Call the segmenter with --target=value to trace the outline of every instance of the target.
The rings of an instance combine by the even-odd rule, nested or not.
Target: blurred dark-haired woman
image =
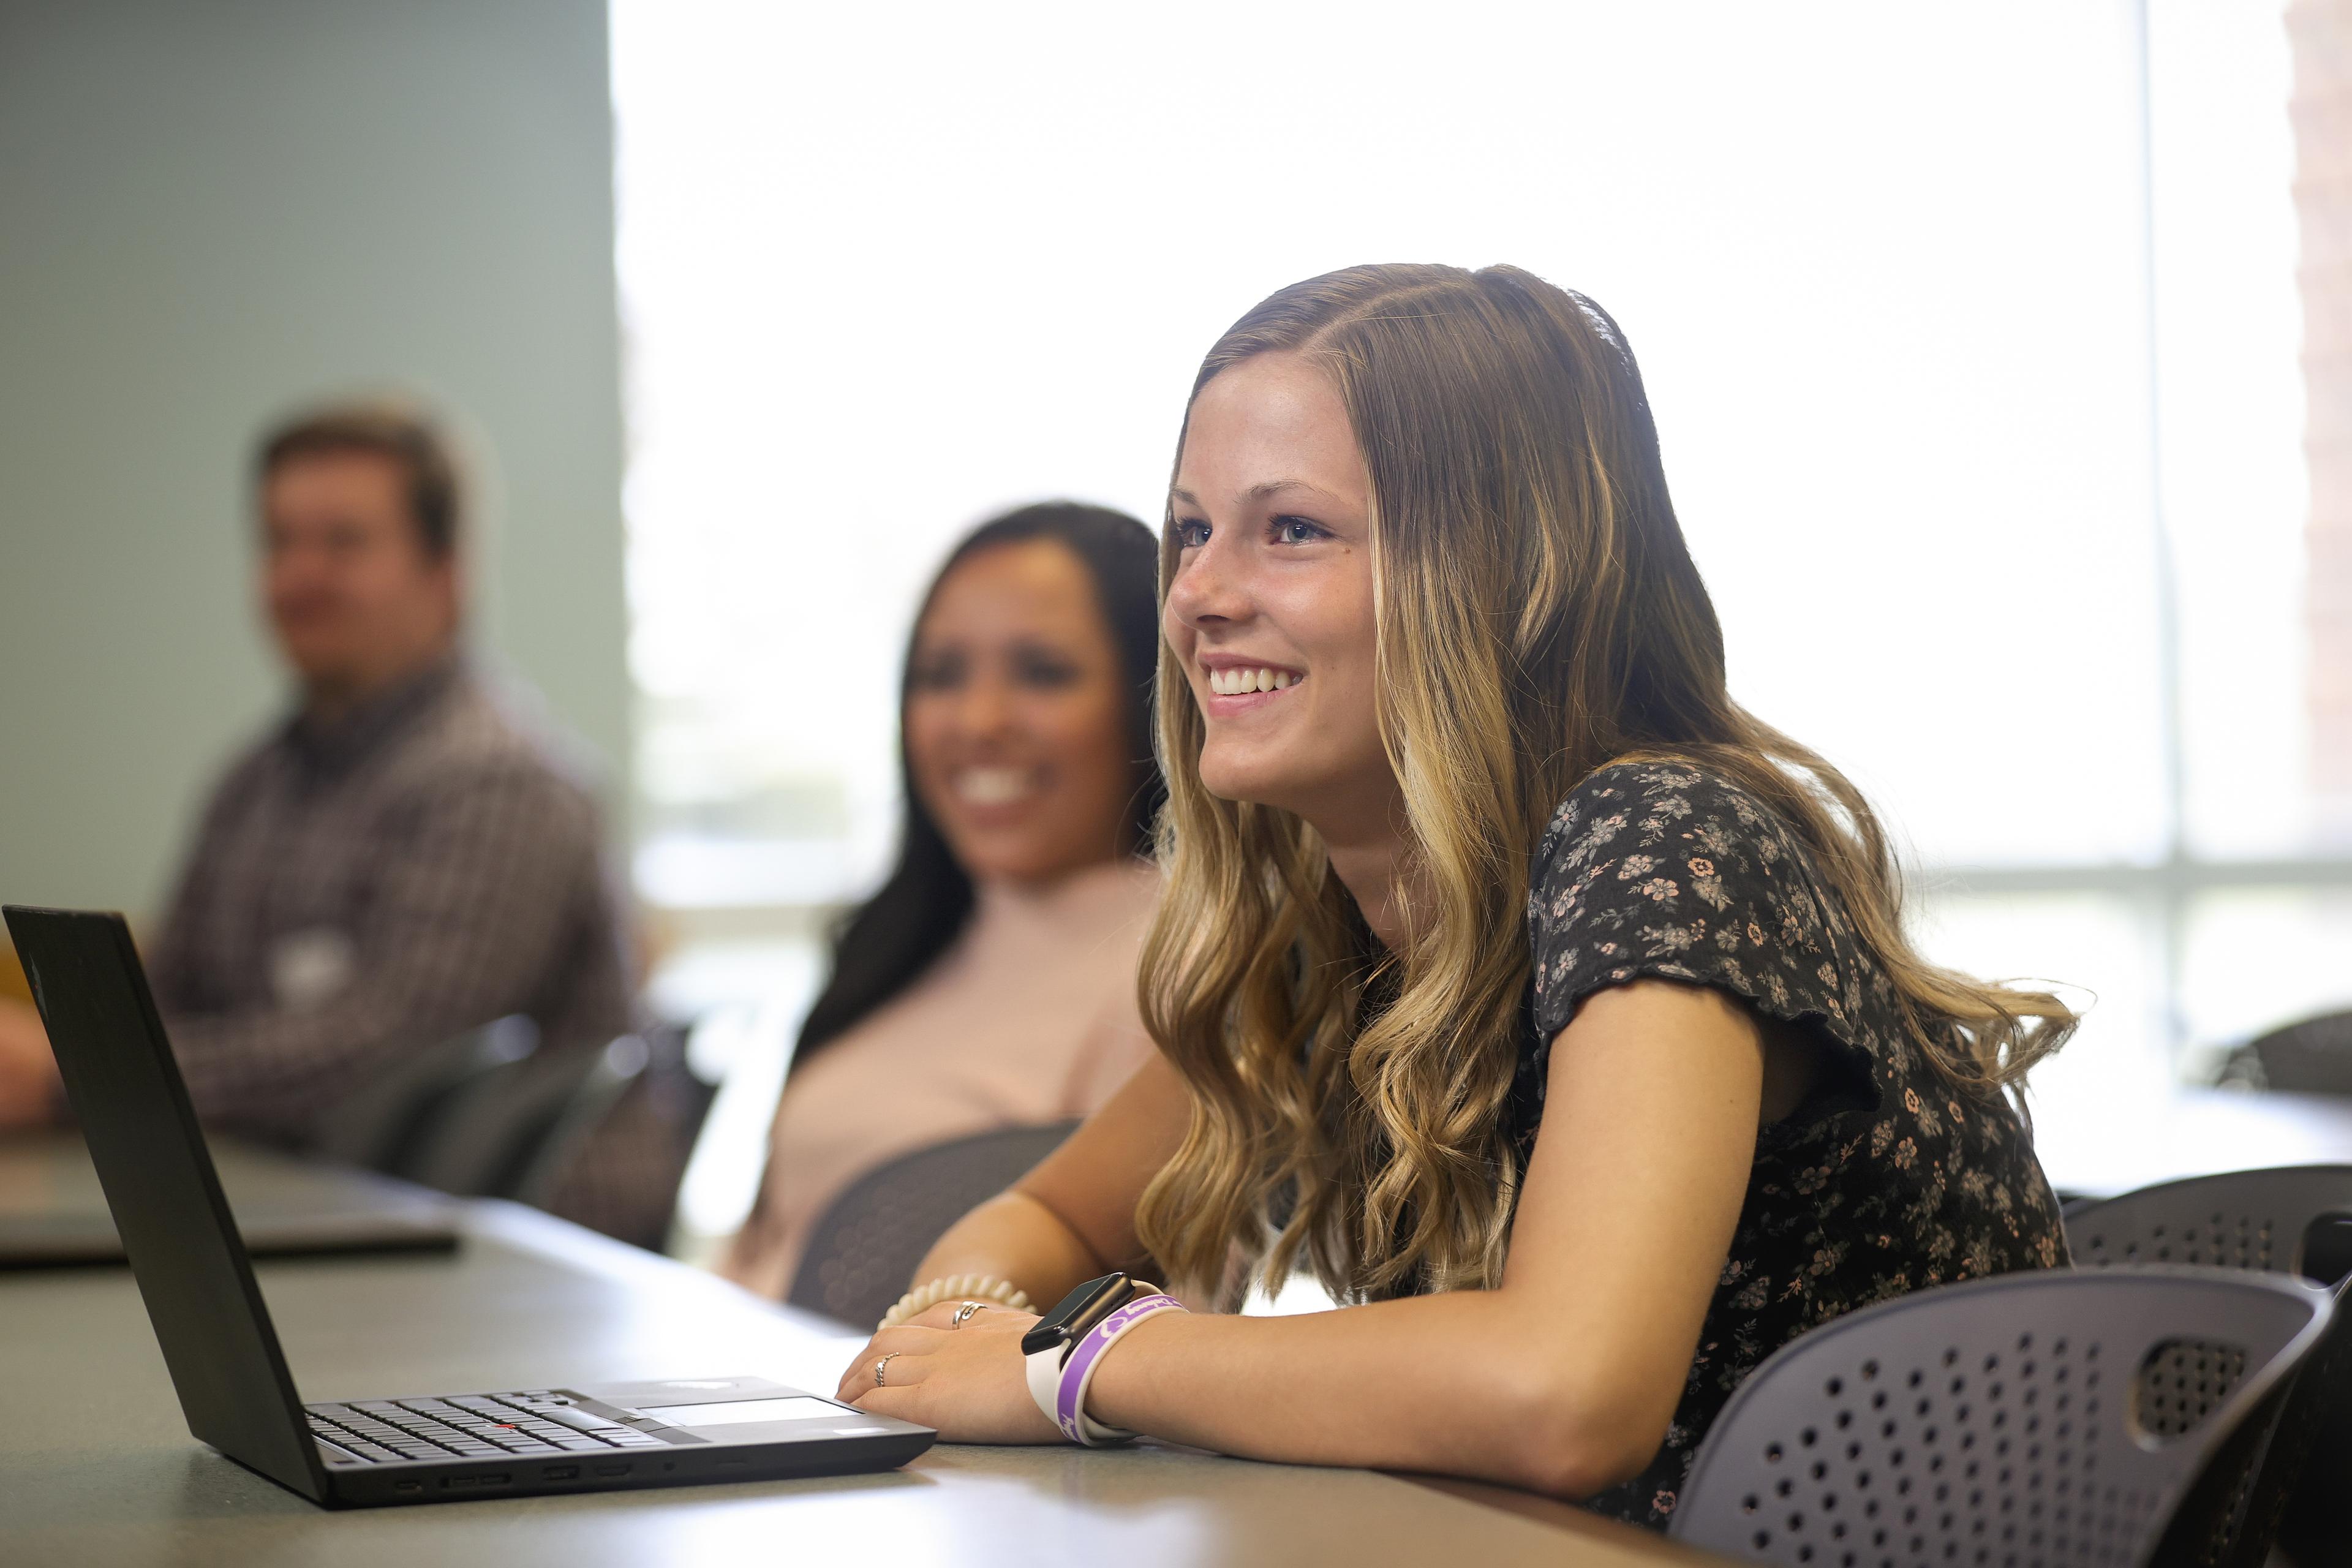
[[[1160,879],[1146,854],[1165,787],[1150,754],[1150,689],[1158,641],[1158,541],[1137,519],[1104,508],[1053,502],[1021,509],[983,524],[957,545],[930,587],[918,618],[902,682],[902,771],[907,814],[898,861],[881,889],[838,928],[831,977],[804,1022],[773,1126],[768,1166],[752,1212],[721,1265],[729,1278],[772,1298],[787,1292],[811,1227],[857,1175],[903,1152],[988,1130],[1083,1117],[1106,1101],[1153,1049],[1137,1011],[1135,967]]]

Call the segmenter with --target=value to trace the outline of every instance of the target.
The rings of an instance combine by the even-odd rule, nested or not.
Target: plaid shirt
[[[629,989],[614,898],[603,868],[596,804],[503,711],[472,673],[454,658],[328,727],[297,716],[234,765],[212,799],[148,965],[192,1098],[208,1123],[282,1145],[301,1147],[322,1112],[407,1054],[509,1013],[531,1016],[549,1048],[599,1045],[631,1027]]]

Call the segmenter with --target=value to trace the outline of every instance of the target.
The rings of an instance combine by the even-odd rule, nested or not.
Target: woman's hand
[[[961,1303],[950,1301],[930,1308],[908,1323],[880,1331],[845,1371],[835,1397],[869,1413],[899,1418],[933,1427],[948,1441],[1013,1444],[1060,1442],[1063,1436],[1030,1396],[1019,1342],[1038,1316],[992,1305],[968,1317],[960,1327],[948,1327]],[[889,1356],[883,1384],[876,1386],[876,1363]]]

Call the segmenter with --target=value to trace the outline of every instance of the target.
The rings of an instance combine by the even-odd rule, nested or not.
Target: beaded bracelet
[[[1025,1293],[1005,1281],[992,1276],[968,1274],[937,1279],[902,1296],[879,1321],[876,1331],[905,1323],[929,1308],[948,1300],[968,1299],[985,1300],[1014,1310],[1031,1311],[1034,1309]]]

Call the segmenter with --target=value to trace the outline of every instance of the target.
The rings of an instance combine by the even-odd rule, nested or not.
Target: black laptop
[[[301,1405],[121,916],[8,907],[4,915],[56,1052],[65,1085],[193,1434],[237,1462],[322,1505],[339,1507],[454,1500],[496,1495],[602,1490],[873,1471],[895,1468],[926,1450],[936,1433],[757,1378],[717,1377]]]

